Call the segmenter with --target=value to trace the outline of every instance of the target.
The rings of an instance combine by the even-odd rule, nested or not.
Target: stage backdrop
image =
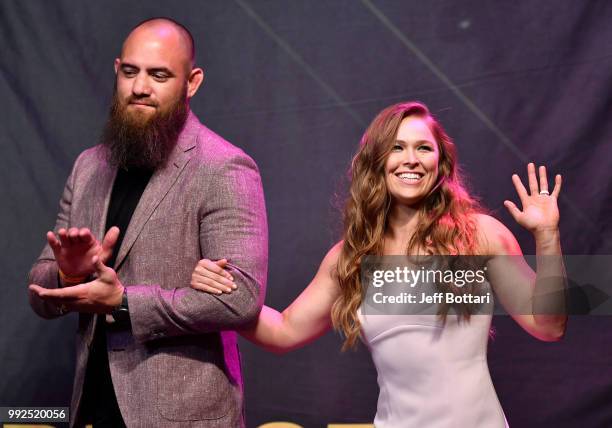
[[[191,106],[206,125],[250,154],[259,165],[265,189],[270,231],[270,259],[267,304],[282,310],[307,286],[324,254],[340,238],[336,195],[342,195],[350,159],[367,124],[382,107],[403,100],[422,100],[439,117],[456,143],[472,189],[489,209],[511,229],[527,254],[534,251],[533,239],[508,216],[501,202],[507,198],[517,200],[510,178],[513,172],[524,174],[526,162],[535,161],[564,176],[561,226],[564,252],[571,254],[612,254],[611,208],[612,130],[612,3],[604,1],[388,1],[374,0],[302,1],[15,1],[0,1],[0,146],[1,154],[2,306],[0,312],[0,405],[68,406],[72,383],[74,314],[51,322],[37,318],[27,305],[26,274],[44,244],[44,234],[53,225],[63,185],[76,155],[96,142],[107,113],[114,80],[113,62],[129,29],[139,21],[154,16],[171,16],[191,28],[197,44],[197,63],[205,68],[205,83]],[[572,317],[564,341],[552,344],[537,342],[506,318],[495,318],[496,335],[489,348],[489,360],[494,382],[511,427],[599,427],[612,425],[612,321],[603,317]],[[248,427],[281,420],[315,428],[331,423],[372,422],[377,398],[376,374],[367,350],[340,353],[341,338],[330,333],[308,347],[284,356],[273,356],[242,342]]]

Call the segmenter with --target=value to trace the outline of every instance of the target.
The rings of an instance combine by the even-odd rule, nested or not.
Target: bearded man
[[[134,28],[123,44],[120,57],[115,60],[116,84],[110,114],[100,144],[80,154],[66,183],[54,231],[47,233],[47,244],[30,273],[29,300],[36,314],[49,319],[74,311],[79,313],[76,368],[70,418],[71,427],[92,423],[94,427],[142,426],[242,427],[242,381],[235,332],[230,331],[256,318],[263,302],[267,267],[267,227],[261,180],[255,163],[244,153],[202,125],[188,106],[203,80],[203,70],[194,66],[194,40],[187,29],[170,19],[158,18],[146,21]],[[194,266],[203,257],[213,259],[227,257],[235,291],[217,295],[201,293],[189,287]]]

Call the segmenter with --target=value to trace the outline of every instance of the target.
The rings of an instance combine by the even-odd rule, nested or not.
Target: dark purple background
[[[130,28],[145,18],[163,15],[178,19],[192,30],[197,43],[198,63],[205,67],[206,79],[192,106],[204,123],[251,155],[260,167],[265,189],[270,229],[270,268],[267,304],[282,309],[294,299],[313,276],[323,255],[339,236],[339,215],[334,207],[335,195],[343,190],[345,172],[365,126],[384,106],[403,100],[422,100],[441,120],[458,146],[461,161],[475,195],[516,234],[526,254],[534,251],[533,239],[508,216],[501,202],[507,198],[517,200],[510,178],[513,171],[523,174],[527,160],[546,164],[551,172],[564,174],[561,203],[563,248],[567,254],[612,254],[611,204],[612,130],[612,3],[601,1],[547,1],[489,2],[440,0],[426,1],[184,1],[180,2],[0,1],[0,127],[2,224],[2,299],[0,345],[0,405],[68,405],[72,381],[74,316],[50,322],[38,319],[27,305],[25,275],[43,245],[45,231],[52,227],[64,182],[78,153],[96,142],[105,118],[113,86],[113,60]],[[489,361],[494,382],[511,427],[612,427],[612,321],[603,317],[572,317],[565,339],[553,345],[536,341],[507,318],[495,319],[496,339],[490,343]],[[340,337],[330,334],[304,349],[279,358],[243,342],[248,426],[285,419],[311,428],[333,422],[372,422],[377,398],[376,374],[366,349],[340,354]]]

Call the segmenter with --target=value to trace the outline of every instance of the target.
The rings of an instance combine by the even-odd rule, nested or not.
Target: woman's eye
[[[429,151],[433,151],[433,149],[429,146],[423,145],[425,146],[421,146],[420,145],[419,150]]]
[[[403,150],[403,147],[401,145],[397,144],[392,147],[392,151],[399,151]]]

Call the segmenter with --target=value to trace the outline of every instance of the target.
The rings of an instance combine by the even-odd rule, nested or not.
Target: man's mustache
[[[159,104],[151,100],[146,97],[138,97],[130,96],[127,100],[126,104],[133,104],[144,105],[153,107],[157,107],[158,105]]]

